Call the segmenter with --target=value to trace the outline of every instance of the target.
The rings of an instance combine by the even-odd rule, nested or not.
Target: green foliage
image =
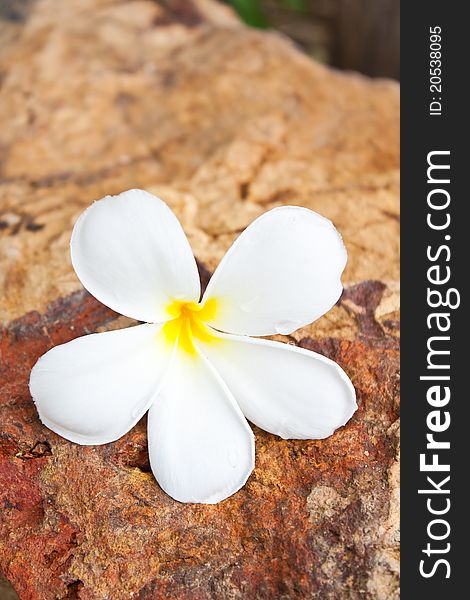
[[[262,8],[260,0],[230,0],[230,2],[241,18],[244,22],[253,27],[262,28],[266,28],[268,25],[267,20]]]
[[[281,0],[281,3],[291,10],[295,12],[304,12],[305,8],[305,1],[303,0]]]
[[[253,27],[260,28],[268,28],[268,19],[263,8],[263,0],[228,0],[244,22]],[[275,0],[281,5],[287,9],[296,12],[303,12],[305,9],[305,0]]]

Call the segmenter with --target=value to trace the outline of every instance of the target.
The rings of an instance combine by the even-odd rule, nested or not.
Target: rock
[[[58,598],[104,599],[315,598],[341,600],[398,598],[397,553],[398,279],[398,88],[394,83],[338,73],[310,61],[279,35],[244,28],[227,8],[208,0],[179,0],[172,2],[105,0],[39,0],[29,5],[24,22],[1,36],[0,145],[0,272],[2,329],[0,335],[0,504],[0,569],[23,600],[46,600]],[[104,307],[83,291],[71,268],[67,244],[75,217],[94,199],[138,186],[164,197],[182,220],[206,280],[234,238],[252,219],[273,206],[290,203],[307,206],[331,218],[342,233],[349,252],[345,293],[336,307],[319,321],[281,340],[319,351],[340,362],[357,388],[360,409],[350,423],[324,441],[283,441],[256,428],[257,456],[256,470],[243,490],[217,506],[181,505],[162,493],[149,470],[145,419],[118,442],[99,447],[82,447],[67,442],[41,425],[28,391],[29,372],[36,359],[50,347],[84,334],[133,324]]]
[[[310,60],[277,35],[246,29],[225,13],[213,13],[214,3],[179,0],[172,12],[151,1],[69,0],[58,8],[56,0],[38,0],[20,33],[1,54],[0,66],[3,76],[0,107],[1,145],[0,283],[8,290],[0,304],[2,320],[14,319],[31,310],[44,310],[50,301],[80,289],[68,257],[69,232],[76,217],[94,199],[133,187],[143,187],[165,198],[180,217],[198,257],[212,270],[238,233],[258,214],[278,204],[295,203],[317,210],[334,221],[344,237],[350,256],[345,281],[358,282],[364,279],[396,280],[398,276],[398,85],[330,71]]]

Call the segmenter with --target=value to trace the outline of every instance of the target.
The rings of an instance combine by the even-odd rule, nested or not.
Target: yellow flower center
[[[176,300],[170,303],[167,307],[167,312],[172,318],[163,326],[162,331],[165,342],[172,347],[177,343],[179,348],[191,355],[196,355],[196,349],[194,343],[194,339],[207,343],[215,343],[220,341],[213,333],[211,329],[204,322],[213,319],[216,312],[216,300],[213,298],[206,301],[203,305],[195,302],[191,302]]]

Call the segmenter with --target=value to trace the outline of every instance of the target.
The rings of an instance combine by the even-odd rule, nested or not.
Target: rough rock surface
[[[30,5],[24,22],[0,37],[0,321],[0,570],[24,600],[46,600],[58,598],[105,599],[311,598],[338,600],[398,598],[397,436],[398,426],[398,90],[396,84],[333,72],[308,60],[280,36],[245,29],[227,9],[208,0],[147,1],[143,0],[38,0]],[[93,198],[139,186],[162,196],[180,217],[206,278],[237,234],[258,214],[279,204],[294,203],[312,208],[331,218],[343,235],[351,257],[344,278],[346,289],[340,302],[326,317],[282,340],[319,351],[338,361],[350,376],[358,392],[359,410],[349,424],[324,441],[284,441],[257,429],[256,469],[243,490],[217,506],[181,505],[162,493],[148,469],[145,419],[118,442],[100,447],[81,447],[65,441],[40,425],[27,386],[31,366],[46,349],[83,334],[132,324],[83,293],[70,265],[67,246],[74,219]]]

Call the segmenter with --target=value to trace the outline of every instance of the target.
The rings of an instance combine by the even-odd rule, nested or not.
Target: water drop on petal
[[[283,320],[275,323],[274,328],[276,333],[284,335],[290,334],[292,332],[301,327],[302,324],[298,321],[290,320]]]
[[[239,462],[239,454],[236,449],[230,449],[228,453],[228,461],[230,465],[232,468],[236,468]]]
[[[148,403],[147,397],[144,401],[139,403],[132,411],[131,415],[133,419],[136,419],[142,416],[143,413]]]
[[[256,295],[240,303],[239,304],[240,309],[244,312],[251,312],[255,306],[256,303],[259,297],[260,296]]]

